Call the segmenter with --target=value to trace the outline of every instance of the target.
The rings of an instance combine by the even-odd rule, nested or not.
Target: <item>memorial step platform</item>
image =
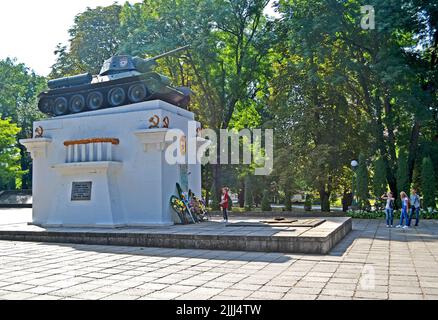
[[[194,249],[223,250],[273,252],[294,253],[327,254],[343,238],[352,230],[352,219],[347,217],[326,217],[322,219],[315,218],[311,220],[297,218],[291,225],[279,224],[266,224],[257,219],[233,219],[227,224],[217,220],[188,225],[107,228],[85,227],[41,227],[25,223],[0,225],[0,240],[64,243],[131,246]]]

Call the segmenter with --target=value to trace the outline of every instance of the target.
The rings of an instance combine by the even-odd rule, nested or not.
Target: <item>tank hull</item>
[[[75,113],[87,112],[105,108],[116,107],[139,102],[158,99],[186,109],[190,100],[189,88],[177,89],[162,82],[160,74],[153,72],[149,73],[123,78],[117,80],[85,84],[64,88],[54,89],[43,92],[38,96],[39,100],[38,107],[41,112],[51,116],[60,116]]]

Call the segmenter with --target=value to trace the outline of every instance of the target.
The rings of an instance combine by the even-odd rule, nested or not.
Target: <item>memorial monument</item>
[[[169,225],[175,222],[174,214],[169,204],[169,199],[176,192],[175,186],[178,182],[186,191],[190,189],[196,196],[201,197],[201,164],[169,164],[165,156],[166,147],[173,142],[166,140],[166,133],[175,128],[184,133],[179,138],[180,151],[185,154],[187,138],[196,138],[196,130],[188,130],[194,119],[194,114],[185,109],[189,104],[191,90],[185,87],[172,87],[168,78],[153,71],[157,59],[184,49],[183,47],[150,59],[127,56],[114,56],[105,62],[98,77],[88,74],[52,80],[48,84],[49,90],[40,94],[39,109],[53,118],[34,122],[34,138],[19,140],[31,154],[33,161],[33,224],[44,226],[84,226],[103,227]]]

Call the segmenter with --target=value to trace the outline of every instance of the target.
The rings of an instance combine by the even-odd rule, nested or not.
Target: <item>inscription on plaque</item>
[[[92,182],[90,181],[88,182],[72,182],[71,202],[72,201],[87,201],[91,200],[91,194]]]

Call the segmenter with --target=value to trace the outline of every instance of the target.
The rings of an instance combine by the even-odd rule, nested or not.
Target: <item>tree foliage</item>
[[[17,140],[17,135],[20,131],[20,128],[15,124],[11,122],[11,119],[2,119],[1,114],[0,115],[0,189],[8,188],[11,184],[15,185],[15,180],[20,177],[23,173],[20,167],[20,150],[16,146]]]
[[[245,180],[245,199],[244,204],[245,210],[250,211],[252,210],[254,204],[253,203],[253,191],[252,178],[251,176],[247,176]]]
[[[270,195],[270,191],[269,190],[265,190],[263,193],[263,199],[262,197],[261,207],[262,211],[272,211]]]
[[[104,61],[118,52],[120,44],[124,38],[120,26],[120,20],[121,6],[115,4],[105,7],[98,7],[94,9],[89,8],[75,17],[74,24],[68,31],[70,36],[69,47],[59,43],[54,53],[57,55],[57,62],[53,65],[50,77],[55,78],[65,76],[69,76],[81,73],[90,72],[94,74],[98,73]]]
[[[384,161],[380,158],[378,158],[374,161],[373,170],[374,168],[373,183],[373,190],[374,196],[377,200],[378,199],[387,191],[386,170]]]
[[[396,174],[397,180],[397,188],[400,192],[404,191],[405,193],[409,194],[410,191],[409,188],[410,187],[408,175],[408,161],[407,156],[405,152],[400,152],[397,163],[397,170]]]
[[[436,184],[434,168],[430,157],[423,158],[422,167],[422,173],[421,175],[422,179],[422,183],[421,187],[423,198],[423,206],[426,208],[436,208],[436,192],[437,188]]]
[[[16,134],[16,143],[18,146],[18,139],[31,137],[33,129],[33,121],[43,118],[43,114],[38,111],[36,95],[45,88],[45,79],[37,75],[22,63],[17,63],[16,60],[8,58],[0,61],[0,118],[3,119],[7,118],[20,129]],[[26,189],[31,187],[31,175],[29,171],[31,164],[31,160],[23,145],[19,145],[20,154],[18,158],[20,165],[20,172],[23,173],[16,177],[22,180],[20,186]],[[13,189],[17,186],[15,179],[9,179],[9,184],[6,188]],[[14,155],[13,161],[17,160]]]
[[[358,203],[360,208],[363,209],[368,205],[369,193],[368,185],[369,181],[368,170],[367,162],[365,156],[361,153],[358,160],[359,164],[357,170],[357,177],[356,181],[357,187],[356,186]]]

